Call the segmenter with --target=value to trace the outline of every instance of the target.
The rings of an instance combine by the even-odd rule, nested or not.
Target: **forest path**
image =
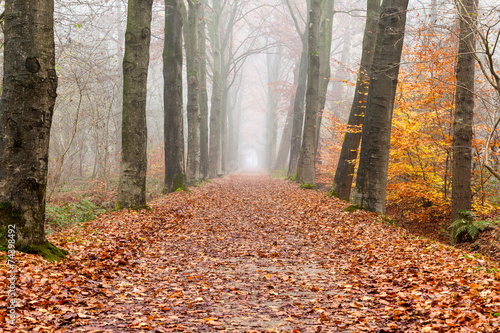
[[[381,221],[377,215],[361,211],[349,213],[342,210],[347,204],[316,191],[300,189],[297,184],[260,175],[237,175],[215,180],[189,192],[179,192],[150,202],[152,210],[111,212],[87,223],[85,228],[74,228],[52,237],[55,243],[70,249],[70,258],[59,264],[49,264],[24,254],[20,266],[21,302],[19,328],[34,331],[36,327],[69,332],[214,332],[463,332],[468,326],[472,331],[499,332],[500,298],[500,275],[488,259],[478,259],[445,245],[414,237]]]

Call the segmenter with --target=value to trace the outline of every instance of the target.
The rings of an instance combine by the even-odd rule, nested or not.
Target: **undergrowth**
[[[99,207],[89,200],[85,199],[74,203],[69,203],[63,206],[59,206],[48,204],[46,207],[46,217],[47,233],[49,234],[53,232],[69,228],[79,223],[94,219],[97,215],[106,211],[106,209]]]

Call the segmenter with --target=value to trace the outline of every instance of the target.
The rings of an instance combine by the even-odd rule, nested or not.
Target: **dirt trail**
[[[82,228],[70,230],[53,237],[55,242],[70,249],[72,256],[62,264],[50,265],[26,255],[20,264],[21,314],[18,328],[30,331],[41,325],[48,331],[87,332],[215,332],[219,331],[250,332],[500,332],[500,282],[496,267],[485,258],[476,258],[447,246],[414,237],[385,223],[374,214],[359,211],[350,213],[341,210],[347,203],[327,197],[316,191],[299,189],[298,185],[260,175],[238,175],[216,180],[188,193],[180,192],[152,201],[150,211],[123,211],[106,214]]]

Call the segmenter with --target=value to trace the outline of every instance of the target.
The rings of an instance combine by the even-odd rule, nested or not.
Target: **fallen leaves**
[[[230,176],[188,192],[179,192],[150,202],[152,210],[111,212],[85,224],[52,236],[50,240],[71,250],[70,258],[62,263],[49,264],[32,255],[19,254],[17,289],[18,300],[16,329],[20,331],[73,332],[126,332],[148,331],[167,332],[218,331],[249,332],[463,332],[499,332],[500,288],[498,268],[486,258],[478,258],[448,246],[414,237],[401,230],[376,221],[376,215],[361,211],[347,214],[341,210],[345,202],[323,196],[320,192],[299,189],[298,185],[262,176]],[[7,314],[0,310],[4,332],[15,330],[4,321]],[[8,300],[6,294],[0,294],[0,306],[6,306]],[[1,262],[1,277],[7,276],[5,262]],[[0,282],[1,291],[7,281],[4,277]]]

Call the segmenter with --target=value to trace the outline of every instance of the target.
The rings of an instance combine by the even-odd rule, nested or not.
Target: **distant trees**
[[[35,2],[27,0],[6,2],[4,27],[5,41],[4,49],[5,55],[3,89],[0,104],[0,247],[4,250],[8,248],[24,252],[40,254],[48,260],[56,260],[64,257],[65,252],[58,249],[46,240],[44,228],[50,130],[56,97],[57,79],[55,64],[55,54],[53,20],[54,14],[54,2],[49,0]],[[9,248],[8,244],[16,245]]]
[[[125,37],[125,50],[123,62],[123,100],[122,123],[122,148],[117,208],[131,208],[138,209],[146,206],[147,142],[146,105],[148,68],[150,55],[149,50],[151,31],[152,10],[153,0],[130,0],[128,4],[127,27]]]

